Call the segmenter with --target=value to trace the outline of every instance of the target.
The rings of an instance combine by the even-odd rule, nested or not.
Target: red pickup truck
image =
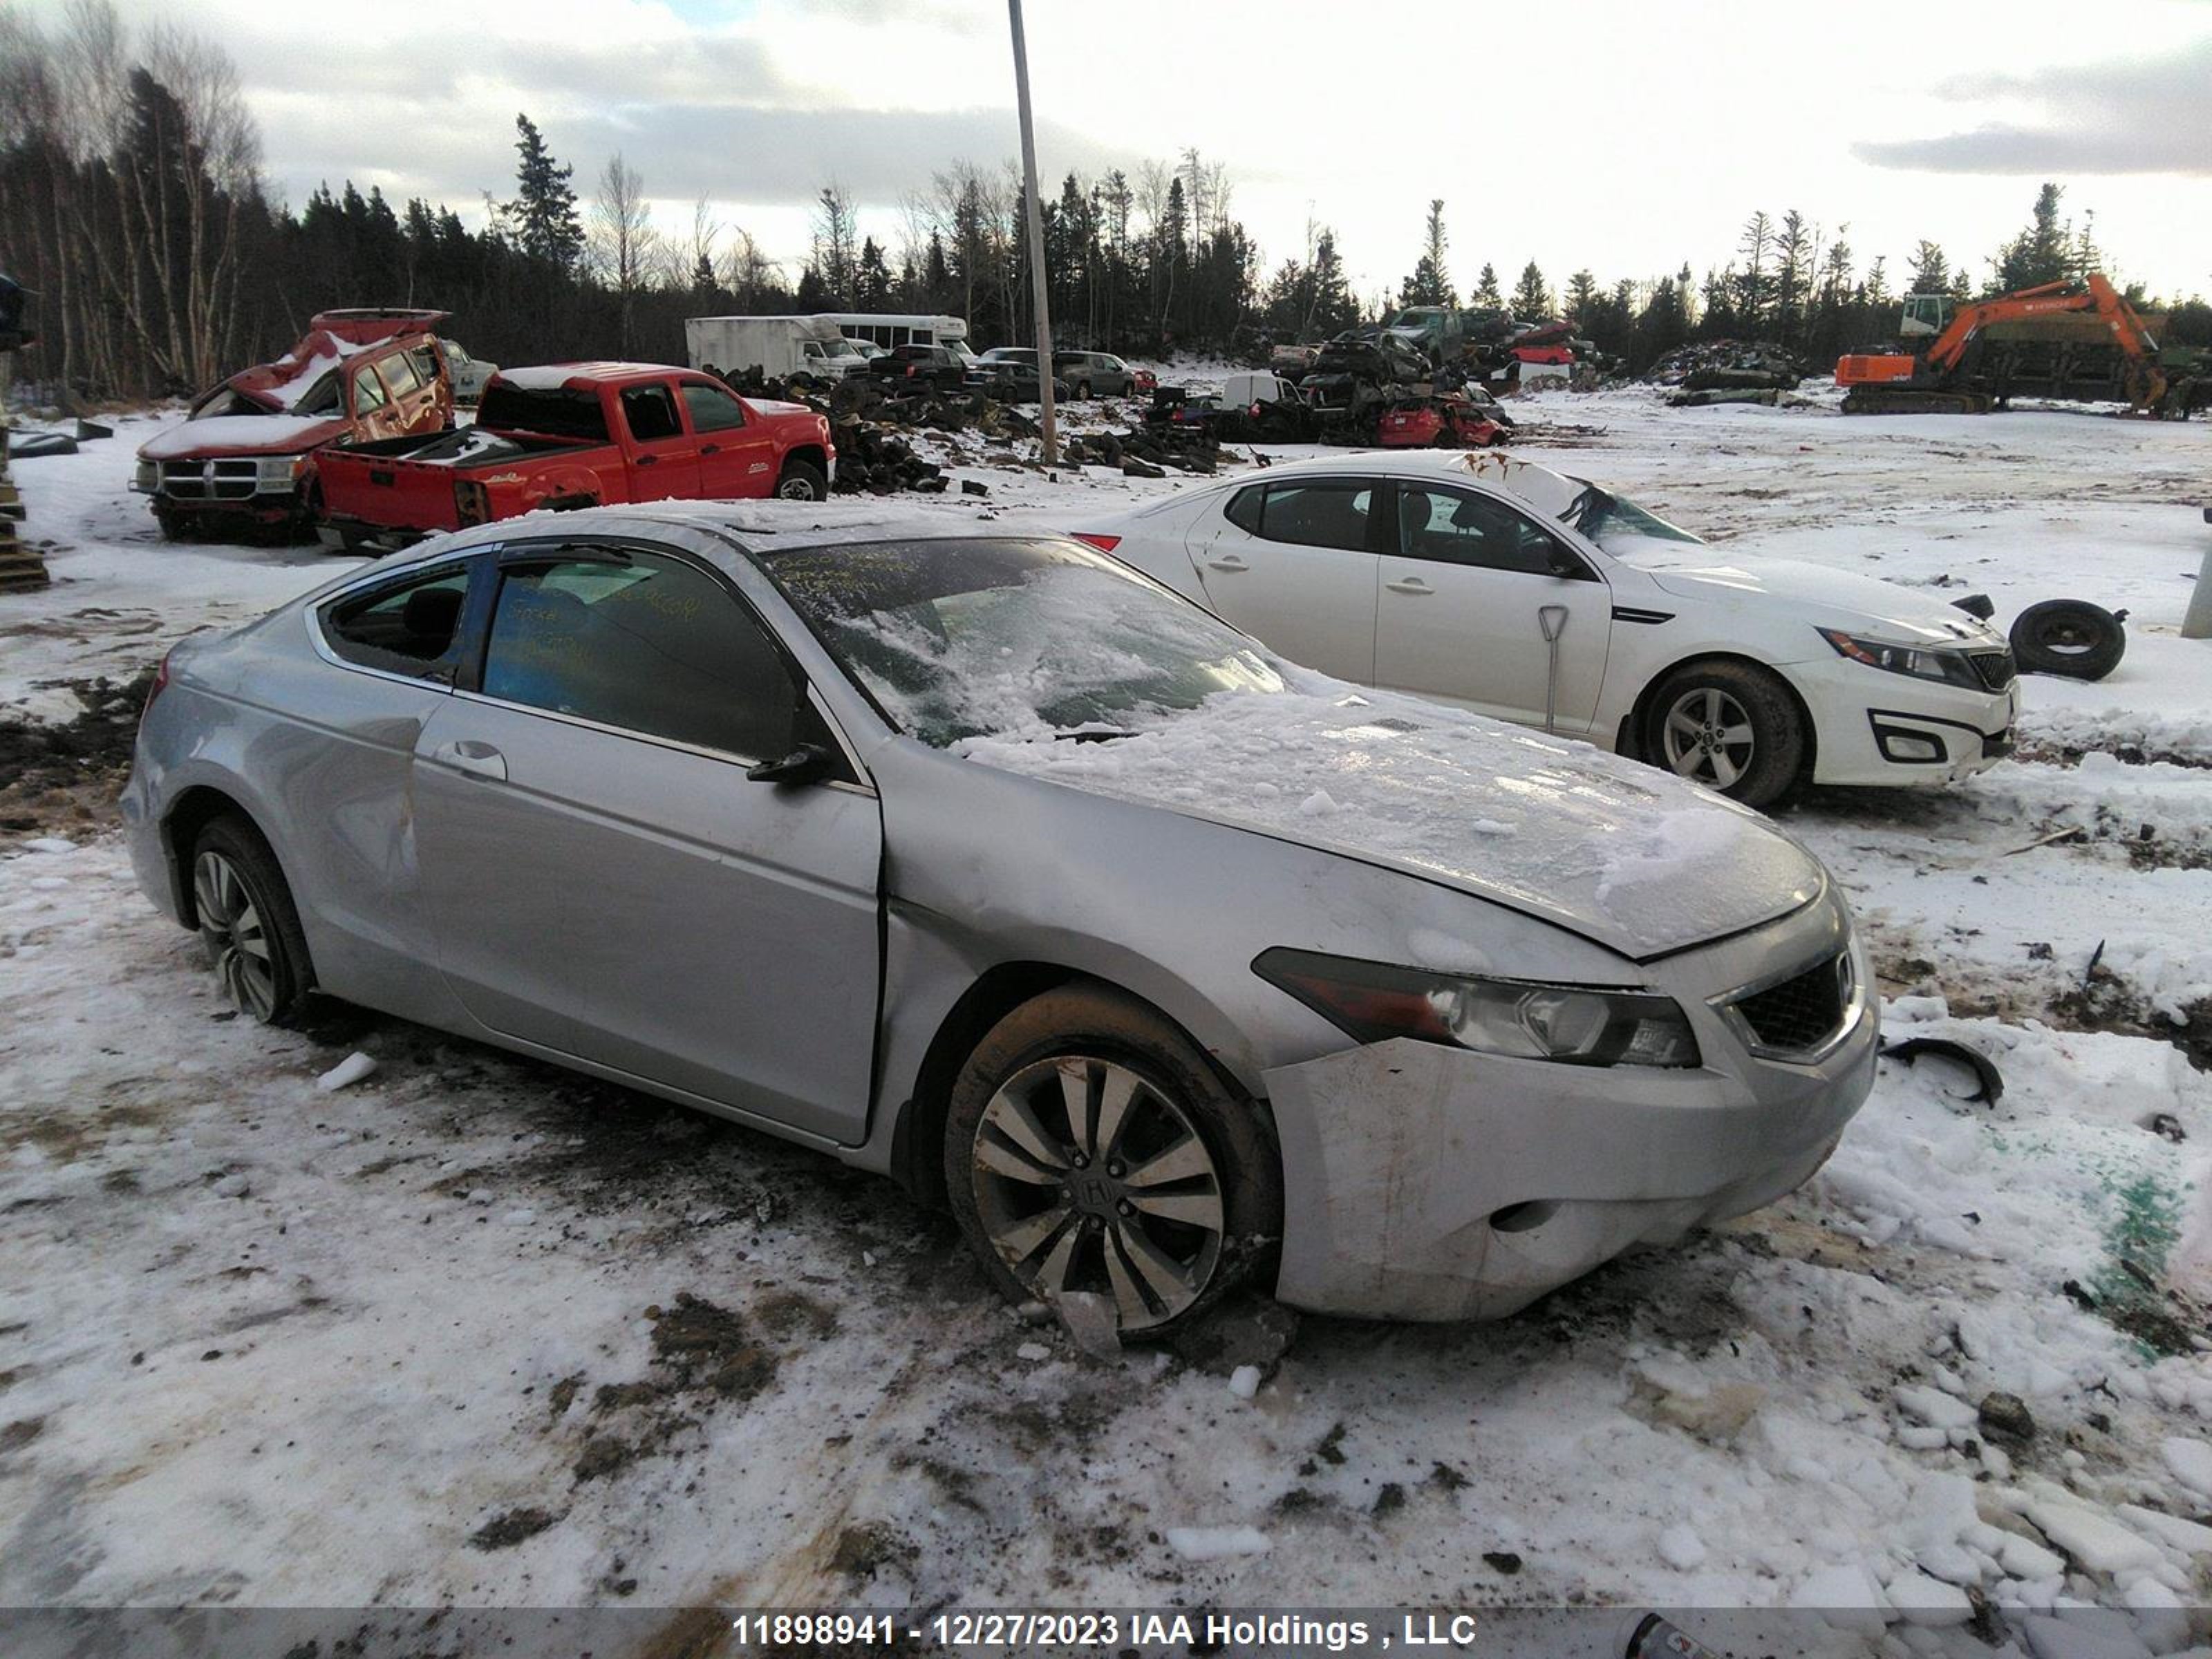
[[[397,440],[325,451],[318,458],[324,544],[342,550],[404,542],[428,533],[502,520],[538,509],[675,499],[783,498],[806,501],[827,498],[836,456],[827,420],[802,404],[740,398],[711,375],[666,366],[588,362],[501,371],[485,385],[475,424],[431,440]]]

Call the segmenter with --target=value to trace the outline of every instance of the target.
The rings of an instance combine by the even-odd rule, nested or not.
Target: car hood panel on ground
[[[1672,777],[1606,755],[1585,744],[1517,731],[1482,717],[1389,693],[1360,692],[1293,669],[1295,690],[1281,695],[1220,695],[1188,713],[1139,721],[1133,735],[1097,742],[969,738],[955,752],[1007,770],[1301,842],[1437,881],[1555,922],[1633,958],[1645,959],[1749,927],[1795,910],[1818,896],[1826,879],[1816,860],[1765,818]]]
[[[1790,603],[1808,619],[1841,627],[1875,627],[1905,641],[1931,644],[2002,643],[2001,639],[1948,603],[1925,599],[1894,583],[1800,561],[1756,557],[1736,562],[1716,560],[1711,548],[1649,540],[1624,560],[1645,574],[1662,589],[1685,599],[1725,603],[1736,597],[1753,602],[1779,600]]]

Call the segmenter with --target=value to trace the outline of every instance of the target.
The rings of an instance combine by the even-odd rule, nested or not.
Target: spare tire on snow
[[[2126,639],[2122,623],[2126,612],[2115,613],[2083,600],[2060,599],[2036,603],[2022,611],[2013,623],[2008,637],[2019,667],[2024,671],[2094,681],[2102,679],[2118,665],[2124,653]]]

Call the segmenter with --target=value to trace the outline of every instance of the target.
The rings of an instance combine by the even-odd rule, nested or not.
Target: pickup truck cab
[[[428,533],[511,518],[532,511],[672,499],[826,499],[834,474],[835,455],[827,420],[805,405],[738,398],[723,382],[702,373],[668,366],[620,362],[581,362],[502,370],[486,385],[475,425],[434,438],[352,446],[325,455],[321,469],[324,544],[340,549],[403,543]]]
[[[256,531],[288,538],[306,532],[319,510],[316,457],[333,444],[413,440],[451,428],[454,402],[450,373],[431,328],[447,313],[419,310],[343,310],[319,313],[292,350],[272,362],[242,371],[195,399],[185,422],[162,432],[141,448],[131,489],[147,496],[164,537],[172,539],[204,531]]]
[[[960,390],[975,363],[945,344],[899,344],[883,356],[869,360],[861,372],[886,384],[885,389],[896,393],[899,381],[908,382],[908,390],[927,385],[946,391]]]

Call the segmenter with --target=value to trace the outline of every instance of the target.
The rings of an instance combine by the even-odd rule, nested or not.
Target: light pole
[[[1026,231],[1032,282],[1036,347],[1040,388],[1041,459],[1048,465],[1057,464],[1058,452],[1047,270],[1021,0],[1009,0],[1026,203]]]

